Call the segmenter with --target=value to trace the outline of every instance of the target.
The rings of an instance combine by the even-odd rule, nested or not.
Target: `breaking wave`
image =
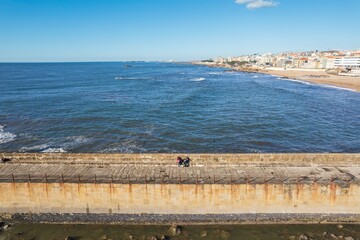
[[[66,151],[62,148],[48,148],[42,151],[40,152],[45,153],[65,153]]]
[[[6,132],[4,131],[5,127],[6,126],[0,125],[0,144],[6,143],[11,141],[15,140],[16,136],[15,134],[8,132]]]

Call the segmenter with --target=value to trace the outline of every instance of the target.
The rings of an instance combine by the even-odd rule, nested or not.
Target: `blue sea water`
[[[337,88],[281,79],[271,75],[236,72],[225,72],[224,69],[173,63],[115,62],[105,63],[0,63],[0,151],[33,152],[121,152],[125,153],[150,152],[192,152],[225,153],[282,152],[360,152],[360,93]]]

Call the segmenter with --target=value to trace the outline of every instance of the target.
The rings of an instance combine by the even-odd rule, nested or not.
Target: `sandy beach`
[[[283,70],[261,69],[257,69],[258,72],[274,75],[282,77],[300,80],[309,82],[319,84],[331,85],[339,87],[351,89],[360,92],[360,77],[340,76],[329,74],[323,71],[316,71],[294,70]]]
[[[355,91],[360,92],[360,77],[346,76],[341,76],[327,73],[325,70],[305,69],[293,69],[273,68],[250,68],[236,67],[232,67],[226,64],[219,64],[199,62],[192,62],[193,64],[209,66],[210,67],[221,67],[230,68],[236,71],[252,72],[256,72],[274,75],[281,77],[309,82],[317,84],[321,84],[334,86],[344,88],[350,89]]]

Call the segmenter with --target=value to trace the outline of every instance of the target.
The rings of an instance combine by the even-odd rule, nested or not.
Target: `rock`
[[[202,231],[200,234],[201,237],[207,237],[207,231]]]
[[[3,230],[7,230],[10,226],[9,224],[5,224],[2,228]]]
[[[161,238],[161,240],[168,240],[168,237],[164,235],[162,235]]]
[[[289,240],[296,240],[296,237],[294,236],[289,236]]]
[[[180,235],[182,231],[180,226],[176,225],[172,225],[169,229],[169,232],[171,236],[178,236]]]
[[[131,236],[130,234],[128,237],[129,240],[132,240],[133,238],[132,234]]]
[[[355,240],[353,237],[349,236],[347,237],[345,237],[344,240]]]
[[[333,239],[338,240],[339,239],[336,235],[332,234],[330,234],[330,237]]]
[[[66,240],[73,240],[75,239],[69,236],[64,239]]]
[[[103,235],[101,238],[101,240],[108,240],[108,236],[107,235]]]
[[[153,240],[158,240],[156,236],[152,236],[148,239]]]
[[[337,226],[338,229],[342,229],[343,227],[344,226],[340,224],[338,225]]]
[[[226,231],[222,230],[220,232],[220,239],[224,239],[225,240],[230,239],[230,233]]]
[[[340,235],[337,237],[340,239],[344,239],[344,236]]]
[[[306,234],[302,234],[301,236],[300,234],[299,240],[309,240],[309,238]]]

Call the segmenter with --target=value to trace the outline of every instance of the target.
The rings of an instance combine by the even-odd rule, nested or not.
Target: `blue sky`
[[[245,54],[290,51],[341,49],[360,49],[360,27],[359,22],[360,0],[212,0],[0,0],[0,62],[33,61],[112,61],[135,60],[193,60],[221,56],[232,56]]]

